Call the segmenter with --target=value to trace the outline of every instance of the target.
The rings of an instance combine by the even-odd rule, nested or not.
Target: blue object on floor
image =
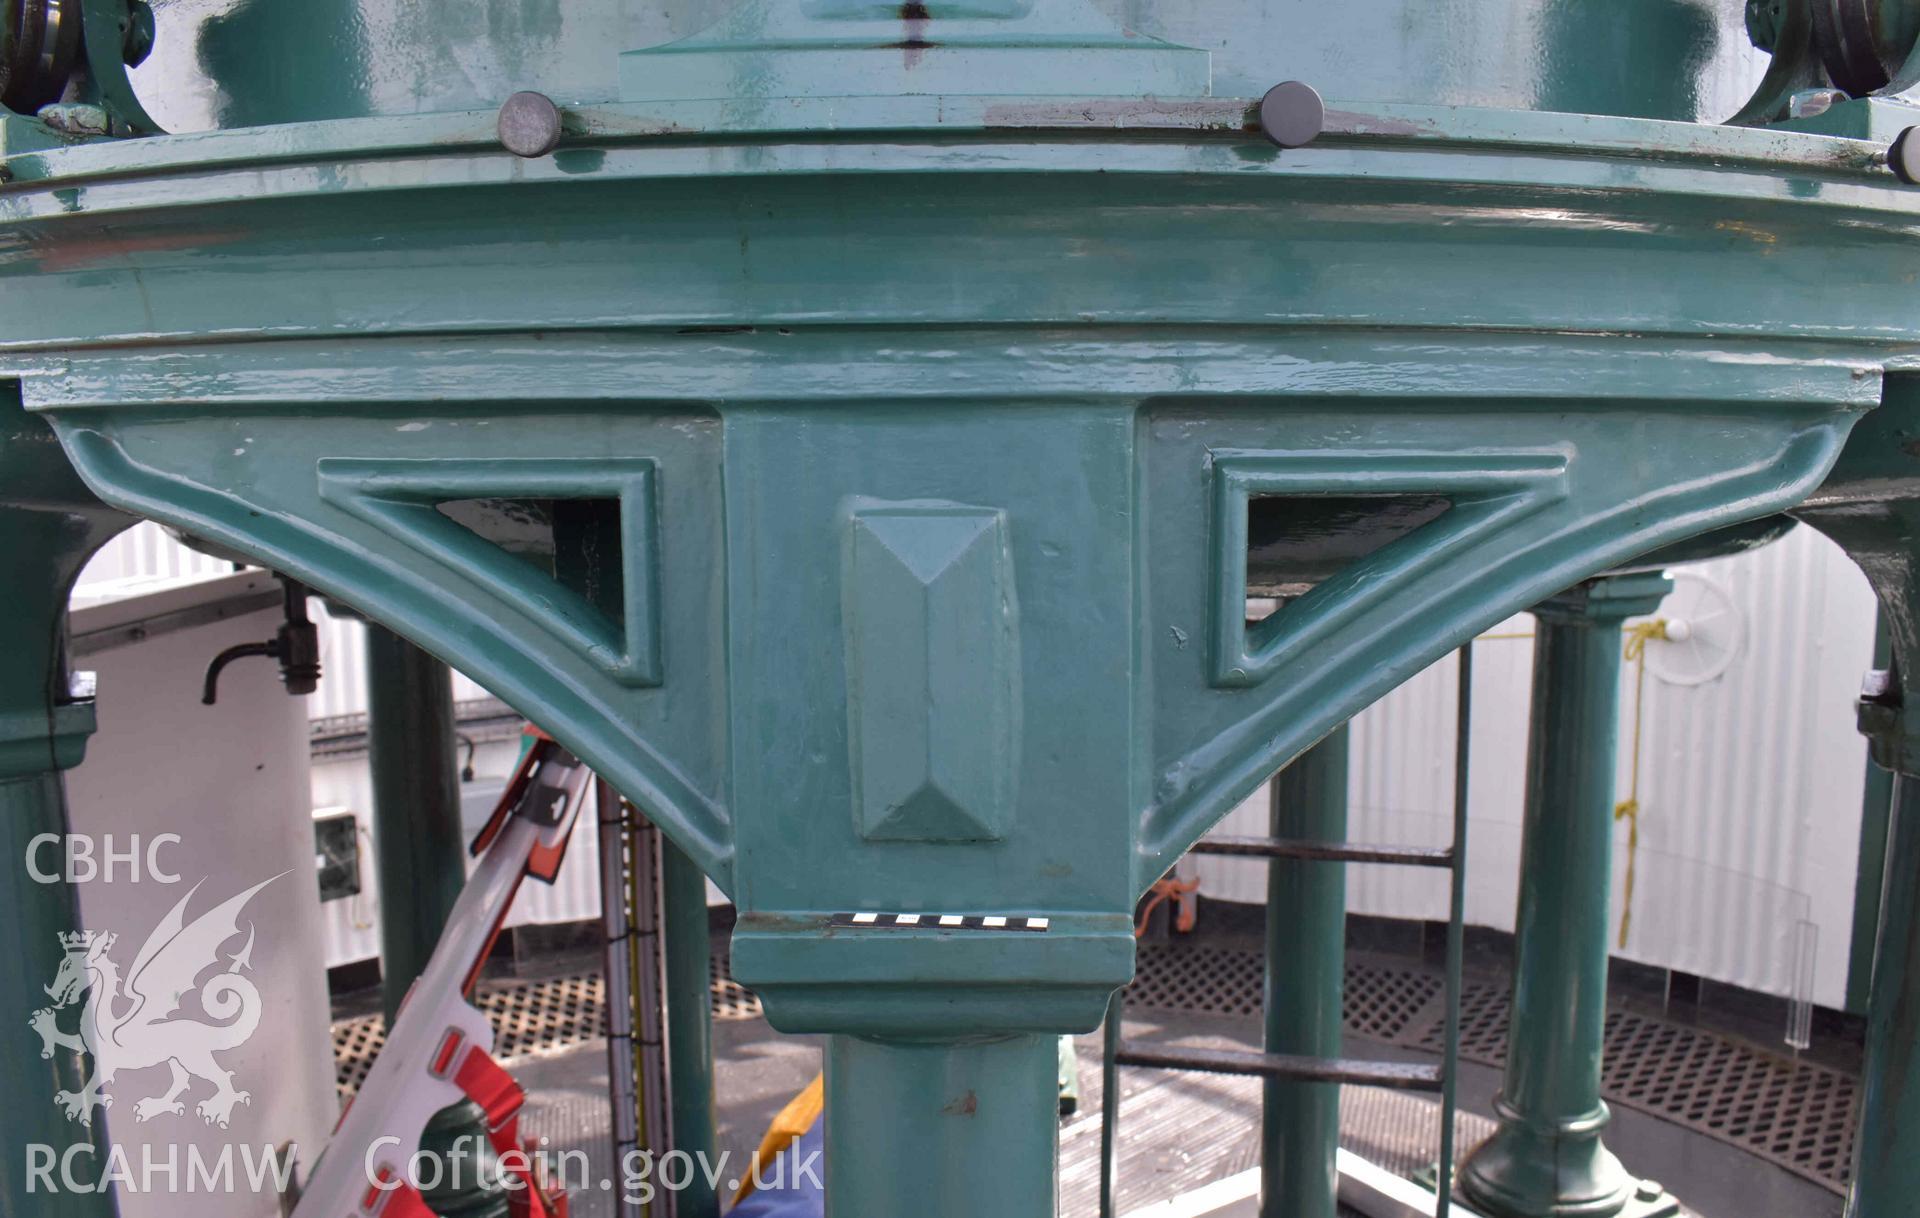
[[[824,1218],[824,1120],[817,1120],[811,1128],[766,1166],[759,1186],[728,1213],[728,1218]]]

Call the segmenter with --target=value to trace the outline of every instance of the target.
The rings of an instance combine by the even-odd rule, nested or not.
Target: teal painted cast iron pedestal
[[[1919,202],[1856,140],[1647,120],[1342,101],[1311,145],[1282,152],[1259,134],[1255,97],[1213,97],[1206,55],[1118,31],[1078,4],[993,2],[904,18],[895,5],[758,3],[688,42],[621,55],[614,93],[564,107],[551,156],[513,156],[490,109],[83,145],[5,158],[0,362],[103,497],[249,555],[357,608],[506,699],[615,784],[740,906],[732,964],[780,1030],[829,1033],[828,1207],[839,1218],[1052,1215],[1054,1035],[1091,1030],[1132,972],[1134,900],[1246,793],[1366,705],[1489,625],[1653,548],[1788,507],[1821,483],[1894,349],[1918,348]],[[1249,626],[1249,591],[1284,594],[1282,610]]]
[[[1881,916],[1874,947],[1854,1178],[1846,1210],[1848,1218],[1894,1218],[1911,1213],[1920,1189],[1920,712],[1920,500],[1920,378],[1904,373],[1887,377],[1884,404],[1859,424],[1829,479],[1796,514],[1843,546],[1866,573],[1880,601],[1895,660],[1892,670],[1869,674],[1857,713],[1874,762],[1893,773],[1895,785]]]
[[[94,724],[93,690],[68,672],[65,644],[68,594],[86,558],[133,520],[98,503],[73,473],[45,422],[23,413],[14,394],[0,394],[0,586],[5,588],[6,645],[0,648],[0,895],[10,927],[9,950],[0,954],[0,1026],[8,1033],[0,1055],[0,1095],[6,1098],[0,1124],[0,1212],[54,1218],[113,1218],[114,1197],[91,1187],[107,1169],[100,1107],[62,1104],[61,1096],[83,1097],[91,1063],[71,1040],[79,1032],[80,1004],[64,1005],[48,993],[73,952],[86,953],[75,888],[65,878],[67,818],[61,772],[80,763]],[[82,1183],[78,1191],[64,1186],[68,1178]]]
[[[1633,1179],[1601,1139],[1610,1114],[1600,1095],[1609,939],[1609,908],[1623,624],[1628,618],[1653,614],[1673,585],[1661,574],[1625,574],[1585,581],[1533,608],[1537,621],[1510,1032],[1503,1087],[1494,1103],[1500,1126],[1460,1167],[1457,1187],[1468,1205],[1497,1218],[1668,1218],[1680,1206],[1658,1186]]]

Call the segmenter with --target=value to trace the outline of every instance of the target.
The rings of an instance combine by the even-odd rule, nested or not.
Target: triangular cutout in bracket
[[[1550,451],[1464,456],[1425,453],[1217,450],[1211,454],[1213,529],[1210,682],[1218,688],[1248,688],[1263,682],[1301,654],[1331,641],[1343,622],[1400,591],[1472,545],[1567,496],[1567,455]],[[1453,505],[1440,515],[1329,576],[1267,618],[1250,625],[1246,619],[1249,502],[1265,496],[1444,497]]]
[[[647,459],[388,459],[326,458],[317,463],[321,498],[378,528],[431,559],[478,580],[527,615],[549,624],[553,631],[624,686],[657,687],[662,681],[654,461]],[[441,503],[484,499],[617,500],[619,505],[621,621],[615,622],[581,595],[520,556],[500,547],[439,510]]]

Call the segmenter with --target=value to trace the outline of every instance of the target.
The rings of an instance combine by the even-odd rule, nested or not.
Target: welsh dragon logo
[[[255,985],[242,973],[250,969],[255,933],[248,923],[245,944],[224,960],[225,968],[201,982],[202,975],[222,964],[221,949],[240,933],[239,917],[251,898],[280,876],[274,876],[186,922],[186,911],[200,884],[184,895],[148,936],[125,976],[112,954],[117,936],[86,931],[59,936],[66,954],[52,984],[44,988],[54,1004],[36,1011],[29,1024],[43,1039],[43,1059],[60,1047],[91,1055],[91,1072],[80,1092],[60,1091],[54,1097],[69,1118],[90,1126],[94,1107],[111,1108],[114,1096],[104,1089],[121,1073],[168,1065],[172,1078],[164,1094],[143,1098],[134,1105],[135,1118],[143,1122],[163,1114],[184,1114],[181,1097],[197,1079],[211,1084],[215,1091],[196,1104],[196,1111],[207,1123],[225,1128],[236,1105],[249,1103],[249,1092],[234,1089],[231,1072],[220,1065],[215,1055],[241,1046],[252,1036],[261,1019],[262,1003]],[[77,1032],[61,1031],[58,1014],[85,994]],[[179,1013],[185,995],[197,992],[199,1009],[211,1023]]]

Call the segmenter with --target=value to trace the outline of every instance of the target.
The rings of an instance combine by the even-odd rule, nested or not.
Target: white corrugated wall
[[[328,967],[378,957],[379,898],[370,833],[372,802],[366,755],[361,754],[335,759],[317,758],[312,766],[313,806],[318,810],[355,812],[361,827],[363,892],[359,896],[328,902],[321,907],[324,950]],[[77,598],[109,598],[161,582],[215,577],[232,572],[232,564],[185,548],[154,523],[142,523],[115,538],[96,555],[83,573]],[[571,922],[599,918],[597,840],[591,807],[582,818],[569,849],[569,861],[552,886],[530,881],[517,897],[507,925]],[[309,720],[366,711],[364,625],[351,619],[331,617],[316,600],[312,606],[320,629],[323,677],[316,692],[307,698]],[[517,741],[481,744],[476,751],[476,792],[497,791],[518,759]],[[486,697],[488,692],[456,672],[453,693],[456,701]],[[225,679],[242,676],[237,669]]]
[[[362,754],[340,758],[316,758],[312,766],[315,809],[330,811],[353,810],[361,827],[362,894],[322,905],[324,949],[329,967],[379,956],[379,900],[376,857],[370,833],[372,797],[367,758]],[[600,918],[597,813],[590,791],[569,845],[567,861],[551,885],[531,879],[521,886],[505,925],[569,923]],[[520,757],[517,740],[482,743],[475,750],[475,775],[468,798],[489,808]]]
[[[1875,605],[1863,576],[1836,546],[1804,527],[1762,551],[1682,569],[1681,584],[1702,576],[1725,589],[1746,625],[1745,643],[1721,677],[1693,687],[1646,676],[1641,726],[1640,831],[1629,937],[1618,955],[1785,996],[1793,993],[1800,944],[1813,951],[1813,1001],[1838,1008],[1844,1001],[1866,756],[1852,716],[1861,675],[1871,662]],[[1350,773],[1351,839],[1443,846],[1450,833],[1455,677],[1451,658],[1429,669],[1355,719]],[[1467,917],[1475,924],[1511,931],[1516,897],[1532,643],[1532,618],[1520,616],[1496,628],[1476,647]],[[1358,866],[1349,875],[1349,909],[1380,916],[1445,918],[1445,874]],[[1231,900],[1264,900],[1263,871],[1258,863],[1201,857],[1196,863],[1205,893]],[[1634,711],[1632,665],[1623,672],[1619,799],[1629,790]],[[1218,832],[1264,835],[1268,810],[1264,791],[1231,813]],[[1616,830],[1613,926],[1619,928],[1629,855],[1627,823]]]
[[[1727,589],[1747,624],[1745,644],[1723,676],[1700,686],[1678,686],[1648,675],[1642,724],[1641,826],[1631,930],[1622,956],[1784,995],[1793,990],[1796,946],[1812,934],[1816,1002],[1843,1004],[1864,767],[1864,746],[1853,727],[1852,703],[1871,654],[1874,604],[1863,577],[1834,545],[1801,528],[1766,550],[1692,567]],[[1351,777],[1353,839],[1443,845],[1450,826],[1454,675],[1446,660],[1356,718]],[[1477,647],[1468,917],[1475,924],[1511,930],[1516,889],[1531,656],[1529,639],[1500,637]],[[112,542],[87,571],[87,582],[225,572],[228,565],[185,550],[148,523]],[[1444,876],[1399,868],[1357,867],[1350,874],[1349,903],[1354,912],[1399,917],[1445,917]],[[325,678],[309,702],[311,718],[363,711],[366,704],[361,626],[321,617]],[[574,842],[579,854],[555,888],[535,885],[519,899],[515,919],[545,922],[597,916],[597,884],[590,831]],[[375,954],[372,896],[327,905],[330,964]],[[1196,861],[1205,892],[1228,900],[1264,900],[1259,864],[1208,858]],[[316,804],[368,808],[363,759],[315,765]],[[1260,794],[1230,814],[1221,832],[1264,833],[1265,797]],[[1620,791],[1627,790],[1633,707],[1630,667],[1623,690]],[[1628,828],[1616,832],[1615,923],[1624,897]],[[503,778],[512,750],[482,746],[482,774]],[[1529,635],[1533,622],[1523,615],[1489,633]],[[456,674],[456,699],[480,697],[486,692]]]
[[[233,572],[234,565],[183,546],[156,523],[142,522],[111,539],[90,561],[79,582],[101,593],[112,585],[215,577]]]

